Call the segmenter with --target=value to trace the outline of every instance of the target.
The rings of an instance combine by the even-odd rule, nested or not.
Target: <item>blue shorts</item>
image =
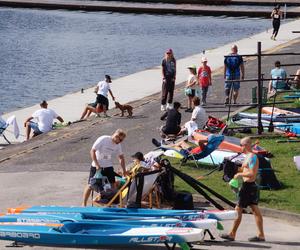
[[[38,124],[34,122],[29,121],[31,122],[29,122],[29,126],[32,130],[33,129],[35,135],[38,135],[44,133],[40,131],[38,127]]]
[[[240,86],[240,82],[227,82],[225,80],[224,88],[226,89],[224,90],[233,88],[233,90],[239,90]],[[226,80],[235,80],[239,80],[240,79],[239,75],[238,77],[226,76]]]

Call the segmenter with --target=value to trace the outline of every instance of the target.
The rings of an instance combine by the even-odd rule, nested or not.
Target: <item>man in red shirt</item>
[[[206,105],[206,99],[209,86],[211,86],[212,82],[211,77],[211,71],[210,67],[207,64],[207,59],[206,57],[202,57],[201,62],[202,60],[202,65],[198,70],[198,75],[199,85],[201,86],[202,90],[202,105]]]

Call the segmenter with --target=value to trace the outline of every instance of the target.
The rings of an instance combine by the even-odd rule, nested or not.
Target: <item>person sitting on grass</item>
[[[166,122],[166,123],[161,129],[162,135],[164,136],[173,135],[177,135],[180,133],[181,129],[180,125],[181,123],[181,114],[179,111],[180,106],[181,108],[181,104],[178,102],[174,102],[173,107],[173,108],[168,110],[167,112],[162,115],[160,119],[162,120],[167,119]]]
[[[287,75],[286,71],[282,68],[281,69],[281,65],[280,61],[276,61],[275,64],[275,68],[271,70],[271,79],[273,80],[270,80],[268,88],[268,93],[270,97],[276,90],[281,89],[287,89],[289,88],[287,84]]]
[[[38,110],[33,113],[31,117],[27,118],[25,122],[24,121],[24,126],[26,129],[26,140],[29,140],[30,136],[31,128],[34,132],[33,133],[33,137],[39,135],[43,133],[46,133],[52,130],[53,122],[54,119],[58,119],[62,124],[64,121],[62,117],[56,114],[56,112],[51,109],[48,109],[48,104],[45,100],[40,103],[40,105],[41,109]],[[36,119],[37,123],[30,120],[35,119]]]

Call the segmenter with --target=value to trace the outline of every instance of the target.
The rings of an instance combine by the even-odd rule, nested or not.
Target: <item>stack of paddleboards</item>
[[[214,229],[221,226],[218,221],[236,218],[236,211],[214,211],[180,210],[140,209],[112,208],[38,206],[24,208],[13,208],[9,209],[7,214],[0,216],[0,240],[6,240],[13,241],[19,244],[72,247],[94,247],[120,245],[139,245],[141,244],[176,243],[180,245],[182,249],[189,249],[187,242],[197,242],[203,239],[205,229]]]
[[[281,130],[285,131],[288,129],[292,132],[298,135],[300,135],[300,113],[295,112],[277,108],[267,107],[262,108],[263,113],[261,117],[263,126],[269,126],[271,120],[272,120],[274,127]],[[257,120],[258,116],[256,113],[252,113],[240,112],[235,117],[235,123],[237,124],[249,126],[257,126]],[[273,116],[272,113],[272,109],[273,111]]]

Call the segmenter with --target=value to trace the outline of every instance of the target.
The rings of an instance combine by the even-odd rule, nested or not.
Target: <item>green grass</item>
[[[283,186],[280,190],[260,190],[260,205],[265,207],[293,212],[300,213],[300,171],[297,170],[293,159],[294,156],[300,155],[300,143],[277,143],[276,140],[285,138],[280,135],[275,138],[273,133],[271,138],[267,136],[271,133],[263,132],[266,136],[259,139],[260,145],[269,151],[275,156],[271,159],[271,163],[275,171],[276,176]],[[222,172],[217,171],[214,173],[200,181],[201,182],[227,198],[234,201],[235,199],[235,195],[231,190],[228,184],[222,180]],[[193,177],[198,177],[208,172],[213,168],[205,166],[197,169],[193,163],[189,162],[180,168],[179,161],[172,159],[171,161],[172,165],[178,168],[183,172],[192,176]],[[190,187],[183,181],[177,177],[176,178],[175,183],[176,189],[181,190],[188,191],[192,193],[197,193],[194,189]],[[277,108],[295,107],[295,104],[286,105],[278,105]],[[245,134],[238,134],[235,136],[239,137],[246,136]]]

